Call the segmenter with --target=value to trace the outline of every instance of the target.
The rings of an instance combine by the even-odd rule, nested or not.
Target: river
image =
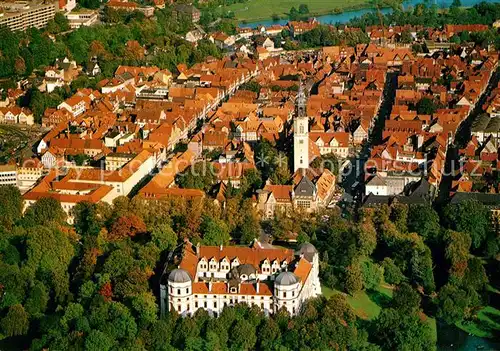
[[[500,343],[494,340],[482,338],[470,335],[462,330],[454,326],[447,326],[438,324],[437,329],[438,338],[437,347],[437,351],[474,351],[478,350],[487,351],[496,351],[500,350]]]
[[[333,14],[318,16],[315,18],[321,23],[326,24],[345,23],[356,17],[359,17],[374,10],[366,7],[365,9],[348,11],[338,14]],[[285,25],[288,21],[288,19],[281,19],[276,21],[270,20],[262,20],[253,22],[239,23],[239,27],[248,27],[255,28],[261,25],[268,26],[275,24]],[[461,0],[462,6],[472,6],[483,1],[488,2],[496,2],[499,0]],[[451,6],[452,0],[435,0],[437,5],[442,8]],[[410,0],[404,2],[404,7],[413,6],[423,2],[421,0]],[[382,13],[386,14],[392,11],[391,9],[387,8],[382,10]]]

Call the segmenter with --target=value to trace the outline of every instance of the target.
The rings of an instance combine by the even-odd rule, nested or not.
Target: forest
[[[74,226],[67,225],[65,213],[57,201],[47,198],[40,199],[22,213],[22,198],[15,187],[1,187],[0,192],[0,280],[2,293],[0,303],[0,345],[2,349],[169,350],[328,350],[385,350],[389,349],[432,350],[436,348],[436,329],[430,321],[467,328],[478,326],[478,314],[498,309],[500,237],[492,225],[490,211],[474,201],[444,207],[439,213],[429,206],[410,206],[399,204],[363,210],[355,215],[356,220],[345,220],[337,210],[326,210],[316,214],[294,213],[290,216],[280,215],[272,220],[261,222],[249,199],[240,191],[230,196],[224,209],[210,199],[198,200],[167,198],[158,201],[121,197],[112,204],[79,203],[74,210]],[[298,233],[298,242],[313,242],[320,254],[320,275],[326,294],[305,304],[299,316],[291,318],[284,310],[267,319],[260,310],[240,305],[226,308],[219,319],[210,318],[205,311],[198,311],[193,317],[181,318],[174,311],[160,320],[158,308],[158,284],[167,254],[185,239],[210,245],[248,243],[260,235],[262,229],[279,240],[291,233]],[[374,297],[382,284],[391,291],[391,298],[379,296],[381,309],[379,314],[367,319],[350,301],[361,292]],[[487,337],[499,336],[498,326],[491,325]]]

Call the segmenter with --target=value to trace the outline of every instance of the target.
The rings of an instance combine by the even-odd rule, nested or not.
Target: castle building
[[[296,115],[293,122],[294,140],[294,150],[293,148],[294,160],[293,166],[294,168],[294,172],[301,168],[307,169],[309,166],[309,119],[306,112],[306,96],[301,83],[298,94],[297,99]]]
[[[178,255],[174,255],[174,269],[164,275],[160,283],[160,302],[162,316],[167,311],[175,311],[183,316],[191,315],[201,308],[207,310],[209,314],[216,317],[220,315],[224,307],[242,303],[258,306],[268,315],[284,308],[292,315],[298,314],[304,301],[321,294],[319,275],[319,258],[315,247],[308,243],[302,244],[297,252],[290,249],[278,248],[255,240],[251,247],[237,246],[206,246],[194,245],[188,241],[184,243]]]

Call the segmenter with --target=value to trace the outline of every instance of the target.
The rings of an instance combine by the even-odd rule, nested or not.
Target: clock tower
[[[309,120],[306,111],[306,97],[302,83],[300,85],[296,103],[296,112],[293,123],[294,147],[293,151],[294,155],[294,172],[301,168],[306,170],[309,166]]]

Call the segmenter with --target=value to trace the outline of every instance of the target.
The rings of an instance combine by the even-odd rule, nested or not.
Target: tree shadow
[[[500,331],[500,315],[498,314],[493,313],[489,312],[484,312],[482,313],[497,325],[495,327],[493,324],[492,328],[497,329],[495,330]]]
[[[385,294],[375,290],[367,290],[366,292],[369,298],[379,306],[382,308],[386,308],[390,306],[391,298]]]

